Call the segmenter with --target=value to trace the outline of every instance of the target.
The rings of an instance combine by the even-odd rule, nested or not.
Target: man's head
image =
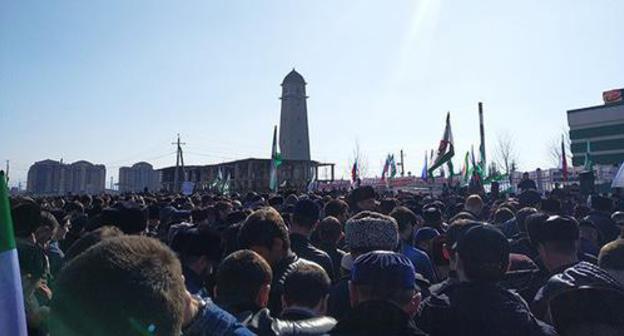
[[[41,216],[41,225],[36,229],[35,234],[36,240],[39,245],[46,248],[48,244],[56,234],[59,229],[60,229],[60,225],[56,218],[48,211],[42,211]]]
[[[390,214],[391,217],[395,219],[398,225],[401,240],[406,242],[411,241],[414,227],[417,223],[418,219],[416,215],[412,211],[406,207],[401,206],[395,208]]]
[[[378,202],[376,200],[376,194],[374,189],[370,186],[364,186],[354,189],[350,196],[352,204],[360,211],[376,211],[378,206]]]
[[[274,209],[270,207],[264,207],[252,213],[245,221],[239,232],[239,242],[240,248],[250,249],[261,255],[270,265],[275,266],[284,258],[290,248],[290,242],[287,228],[281,215]]]
[[[465,210],[476,216],[480,216],[483,209],[484,205],[482,198],[478,195],[474,194],[476,195],[471,195],[466,199],[464,207]]]
[[[526,220],[529,216],[538,212],[535,208],[527,207],[520,209],[516,214],[516,224],[518,228],[519,231],[525,233],[527,232],[526,225]]]
[[[380,300],[393,303],[400,307],[407,313],[412,316],[414,315],[420,302],[420,296],[419,289],[416,284],[416,273],[410,260],[405,255],[387,251],[373,251],[360,256],[355,260],[352,271],[349,286],[350,296],[352,307],[364,302],[374,300]]]
[[[423,211],[423,218],[426,226],[437,228],[442,224],[442,212],[439,208],[432,206],[428,206],[430,207],[426,207]]]
[[[382,250],[391,251],[397,248],[399,240],[398,226],[396,222],[392,217],[369,211],[363,211],[347,221],[345,228],[345,241],[354,257],[364,253],[376,250]]]
[[[509,220],[513,219],[514,217],[514,213],[509,209],[505,207],[499,207],[494,214],[493,223],[494,224],[502,224]]]
[[[611,220],[619,227],[623,229],[624,229],[624,211],[615,211],[611,216]]]
[[[227,217],[233,210],[233,207],[231,203],[224,201],[220,201],[216,203],[214,207],[217,213],[217,216],[219,220],[224,221]]]
[[[624,335],[624,315],[621,310],[621,305],[624,300],[624,292],[610,288],[594,287],[585,287],[573,288],[563,291],[552,298],[549,303],[550,314],[552,318],[553,324],[559,334],[569,336],[584,336],[589,335],[612,336]]]
[[[436,237],[440,236],[440,233],[436,229],[429,227],[424,227],[415,231],[413,237],[413,241],[415,246],[424,251],[429,255],[432,255],[433,242]]]
[[[324,212],[325,216],[332,216],[338,219],[340,223],[344,224],[348,218],[349,208],[348,204],[344,201],[339,199],[333,199],[326,204],[324,208]]]
[[[302,199],[297,202],[294,208],[292,216],[292,226],[293,230],[303,234],[307,236],[313,231],[318,223],[320,214],[320,210],[316,203],[311,200],[307,199]]]
[[[91,247],[103,240],[116,237],[124,235],[123,233],[119,228],[111,226],[104,226],[97,229],[86,234],[79,239],[74,242],[65,253],[64,260],[65,264],[66,264],[73,259]]]
[[[288,274],[285,279],[284,286],[284,293],[282,299],[284,308],[295,307],[305,308],[313,311],[319,316],[325,315],[327,308],[327,303],[328,295],[331,283],[330,278],[322,267],[314,263],[302,263],[296,267],[294,271]]]
[[[523,180],[528,180],[529,178],[529,174],[528,172],[524,172],[522,175]]]
[[[447,259],[449,263],[449,269],[454,272],[456,269],[457,262],[456,245],[457,241],[464,235],[467,230],[475,226],[482,225],[481,223],[473,220],[465,219],[454,221],[449,227],[447,231],[445,236],[446,240],[442,248],[442,253],[445,259]]]
[[[497,282],[503,278],[507,270],[509,263],[510,246],[504,235],[499,231],[491,226],[485,225],[478,225],[468,229],[458,240],[454,247],[458,257],[456,267],[460,281],[481,282]]]
[[[614,277],[624,286],[624,239],[617,239],[607,244],[601,248],[598,258],[598,265],[603,269],[610,273]]]
[[[531,190],[526,190],[521,193],[518,197],[519,202],[521,207],[529,207],[540,208],[541,206],[542,199],[540,193],[535,190],[529,189]]]
[[[531,242],[536,248],[545,267],[551,271],[571,263],[577,260],[577,244],[580,235],[578,224],[574,218],[562,216],[550,216],[544,220],[544,217],[537,218],[534,214],[528,218],[527,227]]]
[[[335,246],[344,236],[342,229],[342,225],[338,219],[332,216],[328,216],[323,219],[318,225],[316,230],[318,234],[319,239],[322,244],[330,246]]]
[[[189,268],[198,275],[206,278],[212,271],[213,267],[217,265],[221,259],[222,255],[222,250],[221,237],[219,233],[215,231],[206,229],[200,230],[196,228],[182,229],[174,235],[171,245],[172,249],[177,252],[183,265]]]
[[[34,234],[37,229],[41,224],[42,221],[41,216],[41,210],[40,206],[33,202],[23,202],[14,206],[11,211],[15,230],[15,236],[19,238],[25,238],[30,239],[34,242],[35,241]]]
[[[173,252],[157,240],[140,236],[124,236],[106,240],[92,247],[77,257],[64,268],[55,282],[55,290],[50,309],[50,335],[142,335],[146,334],[175,335],[180,334],[186,307],[191,299],[184,286],[180,263]]]
[[[223,260],[217,271],[216,282],[216,286],[214,290],[216,301],[231,313],[236,314],[244,310],[257,309],[266,307],[268,303],[270,290],[270,286],[272,279],[272,272],[268,263],[258,254],[250,250],[240,250],[231,254]]]

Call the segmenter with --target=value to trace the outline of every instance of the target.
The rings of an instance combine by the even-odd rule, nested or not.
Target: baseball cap
[[[441,235],[440,234],[436,229],[429,227],[423,227],[415,231],[413,238],[416,243],[423,241],[430,240],[437,236]]]

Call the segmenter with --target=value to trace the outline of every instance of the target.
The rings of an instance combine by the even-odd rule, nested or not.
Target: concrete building
[[[621,100],[623,90],[613,90],[604,93],[605,101],[605,105],[594,106],[585,108],[575,109],[567,111],[568,122],[570,129],[571,149],[573,156],[573,166],[580,166],[584,164],[586,154],[589,147],[591,160],[596,164],[607,165],[618,165],[624,161],[624,101]],[[619,99],[606,99],[619,91]]]
[[[152,165],[146,162],[139,162],[130,167],[122,167],[119,169],[118,190],[121,192],[141,192],[147,189],[147,191],[156,191],[160,189],[159,173],[153,169]]]
[[[306,83],[303,77],[293,69],[284,79],[282,83],[281,110],[279,136],[279,141],[280,151],[283,159],[290,160],[311,160],[307,113],[306,94]]]
[[[37,195],[60,195],[69,193],[76,194],[95,194],[103,192],[105,188],[106,171],[104,165],[95,165],[87,161],[78,161],[71,164],[66,164],[61,161],[48,160],[45,160],[34,163],[29,169],[27,181],[27,192]]]
[[[220,169],[224,180],[229,174],[230,180],[230,192],[244,192],[248,191],[269,192],[270,169],[271,159],[248,158],[246,159],[216,164],[199,166],[185,166],[185,181],[194,182],[196,190],[208,190],[211,183],[217,178]],[[278,170],[278,180],[280,185],[286,185],[303,191],[315,173],[318,176],[318,167],[327,166],[331,167],[331,175],[325,178],[333,181],[333,164],[322,164],[315,161],[305,160],[284,160]],[[167,190],[172,190],[174,180],[175,166],[160,169],[162,187]]]

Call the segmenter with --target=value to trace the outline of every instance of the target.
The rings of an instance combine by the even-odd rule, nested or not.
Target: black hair
[[[226,257],[218,268],[216,278],[216,300],[218,304],[230,310],[255,305],[256,298],[262,286],[272,283],[272,272],[270,266],[260,255],[253,251],[249,250],[239,250]]]
[[[64,268],[55,282],[55,289],[50,308],[49,327],[51,335],[88,335],[94,333],[112,335],[141,335],[145,334],[174,335],[180,334],[185,308],[185,290],[180,263],[172,251],[157,240],[141,236],[123,236],[105,240],[89,249],[77,257]]]
[[[389,215],[394,218],[397,222],[399,230],[399,232],[402,232],[409,228],[413,228],[417,221],[416,215],[409,209],[406,207],[400,206],[395,208]]]
[[[300,306],[312,309],[318,305],[320,301],[328,295],[331,283],[330,279],[324,269],[318,265],[313,263],[301,263],[294,270],[287,275],[284,281],[284,299],[287,305],[293,305]]]
[[[290,249],[290,243],[288,230],[281,215],[275,210],[269,207],[264,207],[252,213],[245,221],[239,232],[239,247],[248,249],[254,246],[258,246],[265,247],[270,250],[273,246],[273,239],[278,238],[284,242],[284,249]]]

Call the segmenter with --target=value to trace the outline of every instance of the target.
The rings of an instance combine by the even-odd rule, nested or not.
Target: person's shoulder
[[[184,331],[184,335],[196,336],[219,335],[237,335],[241,336],[256,335],[238,321],[235,317],[219,307],[209,299],[203,299],[203,308],[195,319]]]

